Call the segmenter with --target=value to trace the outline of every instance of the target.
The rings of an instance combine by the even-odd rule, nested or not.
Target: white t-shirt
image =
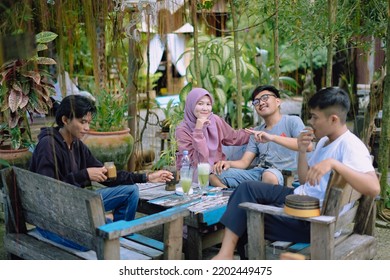
[[[328,145],[324,147],[324,145],[327,141],[328,137],[322,137],[316,146],[316,148],[308,162],[309,167],[314,165],[328,158],[332,158],[337,160],[349,167],[357,171],[365,173],[367,172],[374,171],[374,167],[372,165],[371,157],[368,150],[362,141],[355,135],[348,130],[334,141]],[[321,206],[325,195],[330,175],[328,171],[321,179],[319,184],[312,186],[307,183],[298,187],[294,191],[295,194],[307,195],[319,198]]]

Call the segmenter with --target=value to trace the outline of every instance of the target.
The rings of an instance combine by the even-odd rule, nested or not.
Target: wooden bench
[[[321,216],[309,218],[300,218],[287,215],[282,208],[266,205],[251,203],[243,203],[239,206],[247,210],[248,238],[248,244],[247,253],[249,259],[278,259],[280,253],[292,247],[301,247],[304,249],[298,252],[304,255],[306,259],[360,259],[373,259],[376,253],[376,240],[374,236],[376,210],[374,198],[362,195],[356,191],[337,173],[333,172],[329,182],[322,209],[321,210]],[[265,214],[289,217],[307,221],[311,223],[311,244],[294,244],[287,242],[285,246],[280,247],[265,240],[264,235],[264,216]],[[355,201],[354,206],[349,210],[344,213],[341,213],[343,206],[348,204]],[[336,233],[340,233],[339,237]]]
[[[60,181],[15,167],[11,167],[0,171],[2,179],[2,190],[4,194],[5,216],[5,227],[4,246],[9,258],[34,259],[170,259],[182,259],[183,225],[183,217],[188,216],[189,212],[186,208],[175,207],[156,214],[129,221],[118,221],[113,223],[105,224],[105,216],[103,204],[100,195],[90,190],[82,189]],[[37,227],[47,230],[87,248],[86,252],[73,249],[58,244],[42,237],[37,231]],[[146,240],[133,233],[164,224],[164,246],[157,245],[153,246],[153,240]],[[161,252],[157,249],[152,247],[160,247]]]

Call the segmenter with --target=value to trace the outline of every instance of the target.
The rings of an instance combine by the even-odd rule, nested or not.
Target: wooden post
[[[183,226],[183,218],[179,218],[177,219],[164,225],[164,243],[166,247],[164,250],[164,259],[167,260],[181,260],[182,258],[182,246],[183,240],[182,236]]]

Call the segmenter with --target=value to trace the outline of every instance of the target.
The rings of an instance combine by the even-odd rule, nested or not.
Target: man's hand
[[[301,152],[305,152],[307,151],[309,146],[312,142],[315,137],[312,128],[306,127],[305,129],[301,131],[301,132],[298,136],[297,140],[298,144],[298,151]]]
[[[165,170],[161,170],[151,173],[149,173],[147,177],[147,181],[150,182],[156,183],[159,182],[168,182],[175,178],[172,176],[174,175],[170,172]]]
[[[306,178],[306,182],[307,182],[312,186],[319,184],[321,178],[328,172],[333,169],[333,165],[332,165],[335,160],[331,158],[327,159],[326,159],[311,167],[310,168],[307,173]]]
[[[107,180],[107,175],[106,177],[107,171],[107,170],[104,166],[102,167],[93,167],[87,168],[87,170],[90,181],[99,182],[103,182]]]
[[[230,169],[231,165],[229,161],[218,161],[218,162],[214,164],[213,168],[213,172],[217,174],[218,175],[220,175],[224,169],[225,170]]]

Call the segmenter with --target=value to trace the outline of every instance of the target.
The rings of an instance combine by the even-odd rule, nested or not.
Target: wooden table
[[[227,203],[229,197],[224,195],[212,195],[202,196],[198,194],[192,194],[188,200],[184,200],[182,196],[177,195],[174,191],[165,191],[165,184],[157,184],[147,183],[145,184],[138,184],[139,187],[140,199],[138,207],[138,212],[148,214],[152,214],[176,206],[186,204],[190,212],[190,216],[186,218],[184,222],[188,232],[184,232],[185,240],[184,252],[187,259],[202,259],[202,250],[222,242],[223,226],[218,222],[225,211]],[[216,188],[209,188],[211,194]]]

